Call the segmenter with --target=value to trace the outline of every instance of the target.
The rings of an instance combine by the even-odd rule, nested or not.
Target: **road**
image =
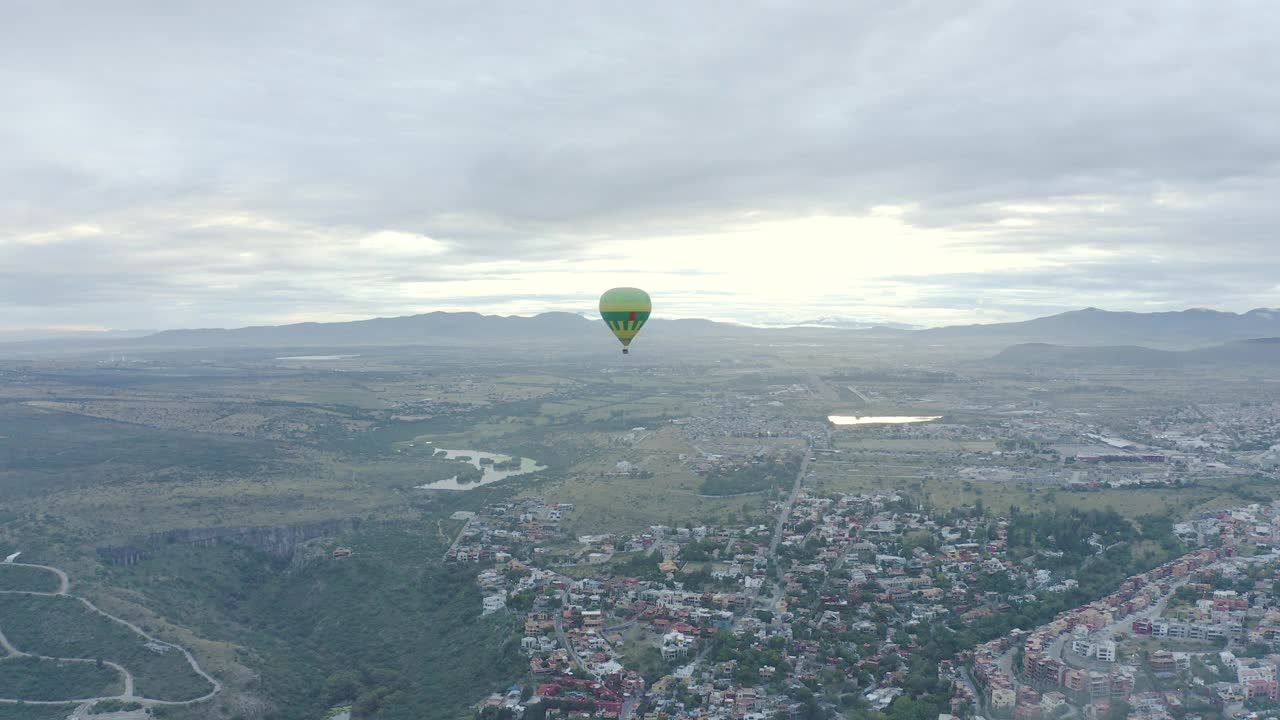
[[[457,546],[461,541],[465,533],[474,520],[474,517],[467,520],[462,527],[446,552],[442,557],[447,557],[449,553],[455,550]]]
[[[1189,578],[1183,578],[1173,583],[1170,592],[1162,597],[1155,603],[1141,611],[1118,620],[1102,628],[1090,636],[1095,640],[1100,638],[1113,639],[1115,633],[1130,627],[1136,619],[1157,617],[1161,616],[1174,592],[1187,582]],[[1012,662],[1016,648],[1011,647],[997,659],[996,663],[1001,673],[1010,678],[1013,690],[1017,690],[1022,686],[1012,668]],[[1064,655],[1067,641],[1073,638],[1070,632],[1061,634],[1052,641],[1045,651],[1046,655],[1057,658],[1066,662]],[[985,705],[985,697],[977,692],[966,667],[962,669],[962,679],[974,691],[980,705]],[[1078,664],[1068,663],[1074,668]]]
[[[1121,631],[1130,629],[1134,620],[1157,618],[1162,616],[1169,600],[1177,590],[1188,582],[1189,578],[1182,578],[1172,583],[1170,592],[1160,598],[1157,602],[1138,612],[1116,621],[1102,628],[1091,636],[1095,639],[1102,640],[1113,640],[1116,633]],[[1047,654],[1065,661],[1064,654],[1069,637],[1069,633],[1064,633],[1054,640],[1047,650]]]
[[[0,631],[0,646],[12,657],[29,657],[38,659],[65,662],[88,663],[96,663],[98,659],[53,657],[24,652],[14,647],[4,634]],[[134,692],[134,680],[132,674],[125,668],[113,662],[107,661],[102,661],[103,665],[109,666],[120,674],[124,681],[124,690],[122,694],[112,699],[135,700]],[[43,704],[54,705],[72,703],[90,703],[109,698],[101,697],[52,701],[38,701],[26,700],[26,704]],[[17,699],[12,701],[0,699],[0,703],[18,703]]]
[[[184,706],[199,703],[210,699],[222,690],[222,684],[203,670],[194,656],[186,648],[153,637],[134,624],[104,611],[85,598],[69,594],[71,584],[68,576],[62,569],[50,566],[22,563],[9,563],[17,565],[45,570],[54,573],[61,583],[57,592],[0,591],[3,594],[17,594],[50,597],[65,596],[82,603],[88,610],[127,627],[150,642],[177,650],[182,653],[194,671],[212,685],[212,690],[203,696],[185,701],[167,701],[135,695],[133,676],[127,669],[113,662],[103,661],[104,665],[110,666],[121,674],[125,682],[124,692],[119,695],[57,701],[27,701],[0,698],[0,704],[16,704],[21,701],[30,704],[52,704],[83,703],[77,712],[103,700],[118,700],[135,702],[145,706],[160,705]],[[95,663],[97,659],[75,658],[57,658],[26,653],[13,646],[0,630],[0,645],[12,656],[26,656],[58,661]]]
[[[49,566],[34,564],[14,562],[5,563],[5,564],[39,569],[48,571],[54,573],[59,579],[60,585],[58,590],[52,593],[28,592],[26,594],[47,596],[68,594],[70,583],[68,575],[62,570],[58,568]]]
[[[853,386],[846,386],[847,389],[861,400],[865,404],[870,405],[871,401],[861,392]]]
[[[786,523],[802,488],[805,475],[812,456],[812,452],[806,452],[791,492],[784,506],[780,511],[774,533],[769,546],[767,557],[771,568],[776,568],[776,554],[785,530]],[[775,590],[767,609],[775,608],[781,597],[783,588],[779,581],[775,586]],[[755,599],[758,603],[759,592],[757,591]]]
[[[557,612],[555,619],[555,629],[558,641],[567,651],[571,660],[575,666],[584,673],[591,674],[586,665],[577,654],[575,648],[568,640],[563,628],[563,619],[561,613]],[[567,592],[561,592],[561,601],[567,604],[568,600],[567,596]]]
[[[975,683],[974,683],[967,667],[960,666],[960,678],[971,694],[977,706],[978,715],[982,717],[989,717],[986,707],[985,696],[979,692]]]
[[[767,556],[771,567],[776,564],[776,554],[777,548],[781,541],[785,526],[800,491],[812,454],[811,452],[806,452],[787,500],[779,514]],[[691,663],[695,669],[704,662],[712,647],[711,643],[706,642],[699,653]],[[769,607],[774,607],[781,598],[782,586],[778,583],[772,600]],[[562,645],[569,647],[563,635],[559,618],[556,620],[556,630]],[[756,589],[753,595],[752,602],[759,602],[760,589]],[[578,663],[576,656],[570,646],[571,657]],[[657,546],[656,542],[650,552]]]
[[[634,693],[625,699],[619,715],[619,720],[630,720],[636,709],[640,705],[641,697]]]
[[[803,480],[812,456],[812,452],[806,452],[790,494],[782,510],[779,514],[774,533],[768,551],[768,558],[772,562],[782,538],[786,522],[794,505],[803,484]]]

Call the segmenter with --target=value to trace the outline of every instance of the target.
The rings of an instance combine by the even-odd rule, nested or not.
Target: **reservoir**
[[[942,416],[847,416],[833,415],[828,417],[829,421],[838,426],[853,425],[899,424],[927,422],[941,419]]]
[[[456,477],[416,486],[416,489],[443,490],[467,490],[511,477],[539,471],[546,468],[530,458],[522,457],[519,469],[496,470],[491,464],[481,464],[481,459],[491,460],[495,463],[502,463],[512,460],[511,456],[472,450],[446,450],[442,448],[436,452],[443,451],[445,459],[456,459],[462,457],[470,457],[469,464],[481,470],[483,474],[480,480],[475,482],[459,483]]]

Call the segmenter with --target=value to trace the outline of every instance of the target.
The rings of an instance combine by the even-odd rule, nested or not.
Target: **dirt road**
[[[0,703],[13,704],[22,703],[51,705],[77,703],[83,704],[76,712],[102,700],[119,700],[139,703],[145,706],[160,705],[184,706],[206,701],[222,690],[222,684],[203,670],[194,656],[185,648],[153,637],[134,624],[104,611],[85,598],[69,594],[70,582],[68,575],[61,569],[56,567],[23,563],[10,563],[16,565],[41,569],[54,573],[60,580],[59,591],[51,593],[18,591],[0,591],[5,594],[18,594],[49,597],[66,596],[78,601],[91,611],[119,624],[124,625],[151,643],[175,649],[183,654],[193,670],[210,684],[212,688],[210,692],[200,697],[184,701],[169,701],[136,696],[134,688],[134,678],[127,669],[113,662],[103,661],[104,665],[111,667],[121,674],[124,680],[124,691],[121,695],[90,698],[70,699],[59,701],[28,701],[0,698]],[[48,657],[24,652],[12,645],[0,629],[0,645],[12,656],[22,656],[51,660],[94,663],[97,659]]]

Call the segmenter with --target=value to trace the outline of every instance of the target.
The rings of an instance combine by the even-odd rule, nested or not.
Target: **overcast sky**
[[[444,309],[524,315],[546,310],[591,311],[601,290],[623,283],[648,288],[661,315],[765,322],[839,316],[931,324],[1019,319],[1087,306],[1132,310],[1280,307],[1280,2],[827,2],[785,1],[325,2],[173,2],[2,0],[0,30],[0,327],[168,328],[364,318]]]

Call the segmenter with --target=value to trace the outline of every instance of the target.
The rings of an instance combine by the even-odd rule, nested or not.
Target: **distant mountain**
[[[1047,343],[1058,346],[1107,347],[1114,357],[1131,356],[1133,363],[1156,363],[1155,349],[1185,349],[1261,337],[1280,337],[1280,311],[1260,309],[1241,314],[1208,310],[1154,313],[1111,312],[1092,308],[1021,322],[906,330],[899,324],[869,326],[858,320],[828,317],[789,327],[756,327],[699,319],[652,319],[644,330],[645,342],[679,338],[798,338],[857,341],[872,338],[900,342],[907,348],[917,342],[935,346],[950,346],[984,354],[1015,343]],[[217,329],[168,330],[134,338],[134,333],[85,333],[66,338],[34,339],[2,345],[6,354],[30,354],[44,352],[161,350],[207,348],[284,348],[421,345],[524,344],[556,343],[562,346],[593,347],[604,330],[599,321],[571,313],[555,312],[528,317],[485,315],[472,312],[435,312],[417,315],[352,321]],[[1065,357],[1068,350],[1053,349],[1054,357]],[[1050,352],[1044,349],[1022,349],[1021,353]],[[1116,348],[1117,341],[1133,347]]]
[[[988,360],[987,364],[999,366],[1013,366],[1030,369],[1039,367],[1068,368],[1117,367],[1146,368],[1173,368],[1203,365],[1266,365],[1280,369],[1280,337],[1274,337],[1231,342],[1214,347],[1180,351],[1170,351],[1138,346],[1100,346],[1088,347],[1055,345],[1043,343],[1030,343],[1011,346]]]
[[[1280,336],[1280,310],[1257,309],[1241,314],[1203,309],[1155,313],[1111,312],[1092,307],[1021,322],[940,327],[924,330],[914,334],[917,338],[934,342],[953,340],[984,341],[1018,341],[1076,345],[1114,345],[1118,341],[1175,348],[1186,348],[1253,338]]]
[[[54,340],[110,340],[140,337],[155,333],[155,330],[70,330],[48,329],[33,329],[31,330],[0,330],[0,343],[24,342]]]
[[[919,330],[922,326],[891,322],[839,317],[821,317],[815,319],[786,324],[790,327],[804,327],[861,330],[893,330],[902,331]]]
[[[275,326],[256,326],[231,329],[196,329],[163,331],[134,341],[138,346],[151,347],[287,347],[367,345],[406,345],[445,340],[463,344],[471,342],[500,340],[517,341],[538,338],[551,338],[582,334],[589,326],[589,321],[579,315],[568,313],[547,313],[531,317],[481,315],[473,312],[433,312],[425,314],[344,322],[320,323],[312,322]]]
[[[132,341],[135,346],[151,348],[240,347],[324,347],[435,344],[529,343],[554,342],[565,344],[579,342],[595,344],[605,329],[601,323],[576,314],[560,312],[545,313],[530,317],[485,315],[471,312],[433,312],[419,315],[330,323],[303,323],[278,326],[261,326],[232,329],[201,329],[164,331]],[[649,340],[671,337],[716,337],[749,335],[761,331],[751,327],[698,319],[653,319],[646,325],[644,337]]]

